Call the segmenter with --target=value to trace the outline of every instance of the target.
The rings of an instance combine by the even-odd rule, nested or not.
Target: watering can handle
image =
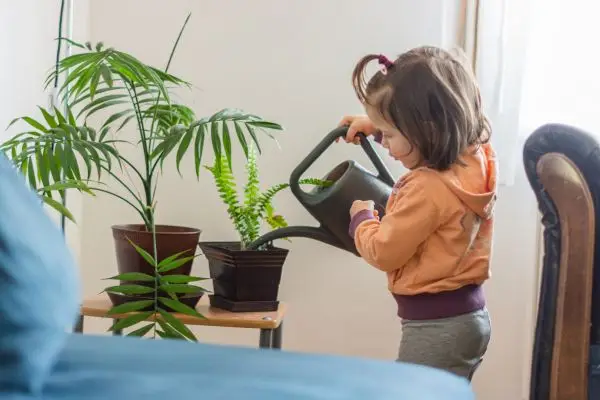
[[[293,171],[290,177],[290,187],[295,196],[302,197],[304,193],[300,187],[299,181],[308,168],[340,137],[345,137],[348,127],[339,127],[329,133]],[[363,149],[377,170],[379,179],[388,185],[393,186],[395,181],[391,174],[375,150],[372,144],[364,134],[358,134]]]
[[[377,153],[372,143],[363,133],[358,135],[360,139],[361,146],[371,161],[374,165],[378,173],[378,178],[390,186],[394,186],[395,181],[390,172],[383,162],[381,158]]]

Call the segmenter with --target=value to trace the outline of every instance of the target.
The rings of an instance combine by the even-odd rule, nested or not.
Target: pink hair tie
[[[379,54],[378,59],[379,64],[384,66],[388,70],[394,66],[394,63],[388,58],[384,55],[380,55]]]

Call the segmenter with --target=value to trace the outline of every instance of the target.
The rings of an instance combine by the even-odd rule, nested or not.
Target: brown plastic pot
[[[273,247],[266,250],[241,250],[240,242],[201,242],[199,245],[209,262],[210,277],[213,279],[214,295],[210,297],[212,306],[236,312],[253,311],[273,311],[278,309],[278,294],[283,265],[288,253],[287,249]]]
[[[145,225],[141,224],[131,224],[129,225],[116,225],[112,227],[115,244],[118,270],[119,274],[133,272],[140,272],[153,275],[154,269],[136,250],[129,241],[134,243],[150,254],[154,254],[153,243],[153,236],[151,232],[146,230]],[[164,225],[156,225],[157,253],[159,261],[172,255],[182,252],[187,251],[183,256],[194,256],[201,232],[201,230],[195,228]],[[191,271],[193,260],[190,261],[177,268],[165,274],[180,274],[189,275]]]

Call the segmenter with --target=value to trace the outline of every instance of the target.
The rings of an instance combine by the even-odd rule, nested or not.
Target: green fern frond
[[[247,182],[245,188],[245,207],[250,210],[254,210],[259,199],[260,190],[259,185],[259,175],[257,163],[256,153],[253,146],[251,144],[248,148],[248,158],[246,166],[247,176]]]
[[[227,207],[228,214],[233,223],[236,230],[243,238],[244,234],[247,230],[243,209],[240,205],[236,188],[235,179],[229,167],[226,157],[224,155],[215,160],[215,165],[212,167],[205,167],[212,173],[217,190],[221,199]]]
[[[267,207],[271,204],[272,200],[276,194],[288,188],[289,184],[286,183],[282,184],[275,185],[265,192],[261,194],[257,204],[257,212],[260,219],[264,218]],[[307,178],[299,180],[300,185],[308,185],[321,186],[326,187],[331,186],[332,182],[319,179],[315,178]]]
[[[332,185],[333,183],[332,181],[319,179],[317,178],[304,178],[298,182],[302,185],[312,185],[322,187],[328,187]]]
[[[260,219],[264,219],[267,208],[271,204],[272,200],[276,194],[288,188],[289,184],[285,183],[283,184],[278,184],[273,186],[265,192],[261,194],[257,203],[257,214]]]
[[[244,203],[240,204],[233,174],[226,155],[222,154],[216,158],[214,167],[205,167],[212,173],[220,197],[227,207],[227,211],[240,237],[242,249],[260,237],[261,220],[267,222],[271,228],[276,229],[288,226],[287,221],[280,215],[275,214],[272,201],[276,194],[290,186],[286,183],[275,185],[263,193],[260,193],[260,183],[256,155],[254,148],[248,145],[247,182],[244,188]],[[326,181],[312,178],[301,179],[300,183],[321,186],[327,186],[331,184]]]
[[[265,220],[273,230],[283,228],[288,226],[287,222],[283,216],[275,214],[274,208],[273,208],[272,204],[268,203],[265,208],[266,214]],[[291,242],[290,238],[283,238],[286,240]]]
[[[255,212],[251,211],[244,207],[244,214],[243,216],[245,220],[246,225],[246,229],[245,234],[242,241],[243,246],[245,247],[252,242],[258,238],[260,233],[260,221],[257,214]]]
[[[284,217],[280,215],[273,215],[275,216],[266,218],[267,223],[270,225],[272,229],[277,229],[285,227],[289,226],[288,225],[288,224]]]
[[[248,153],[246,169],[247,173],[247,182],[244,189],[244,208],[246,221],[248,232],[248,242],[251,242],[255,240],[259,237],[260,227],[260,219],[257,207],[260,194],[259,177],[256,154],[254,147],[251,143],[248,147]]]

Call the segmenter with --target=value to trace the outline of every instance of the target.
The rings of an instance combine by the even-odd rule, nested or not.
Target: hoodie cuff
[[[373,136],[374,136],[374,141],[380,144],[381,144],[383,137],[383,135],[381,131],[377,131]]]
[[[349,227],[349,235],[354,238],[356,230],[361,223],[371,219],[375,219],[375,216],[372,210],[362,210],[355,214],[351,219]]]

